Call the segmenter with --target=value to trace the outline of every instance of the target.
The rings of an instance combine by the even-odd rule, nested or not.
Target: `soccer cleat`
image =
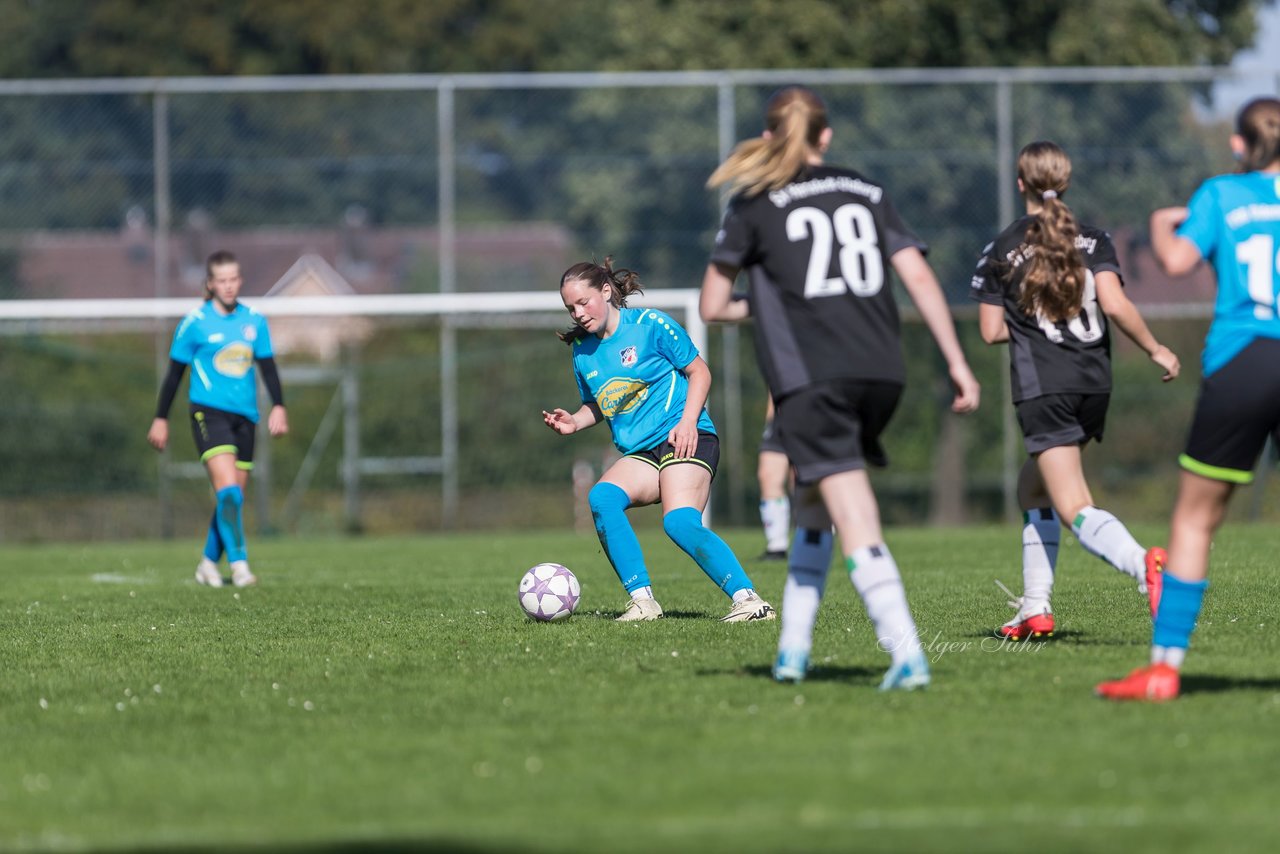
[[[930,685],[931,678],[927,662],[923,654],[918,652],[903,661],[896,663],[888,670],[879,687],[879,691],[900,690],[912,690]]]
[[[257,577],[253,575],[248,566],[247,562],[237,562],[237,565],[232,567],[232,583],[237,587],[241,588],[256,585],[258,581]]]
[[[628,603],[624,611],[616,620],[620,622],[641,621],[653,621],[663,617],[663,610],[654,598],[643,597],[645,598],[632,598]]]
[[[1055,621],[1049,605],[1045,604],[1028,608],[1025,604],[1020,606],[1016,616],[997,630],[1000,637],[1013,641],[1021,641],[1031,638],[1038,639],[1052,637],[1055,629]]]
[[[808,652],[800,650],[780,650],[772,671],[773,678],[779,682],[792,682],[797,683],[803,681],[807,673],[809,657]]]
[[[224,581],[217,564],[205,557],[203,557],[198,565],[195,574],[195,578],[198,583],[202,585],[219,588],[224,585]]]
[[[1136,669],[1122,679],[1101,683],[1094,688],[1095,695],[1110,700],[1131,700],[1157,702],[1172,700],[1179,696],[1180,684],[1179,671],[1168,664],[1160,663]]]
[[[1159,547],[1153,547],[1146,552],[1145,561],[1145,573],[1146,591],[1150,605],[1151,615],[1154,621],[1158,610],[1164,578],[1163,573],[1168,560],[1166,549]]]
[[[1009,588],[996,579],[994,583],[1009,597],[1008,605],[1018,611],[1014,618],[996,630],[996,636],[1007,640],[1020,641],[1030,638],[1041,638],[1052,637],[1055,626],[1054,619],[1048,602],[1028,606],[1024,597],[1015,597]]]
[[[776,613],[773,607],[757,595],[753,594],[733,604],[728,614],[719,621],[723,622],[767,621],[776,619]]]

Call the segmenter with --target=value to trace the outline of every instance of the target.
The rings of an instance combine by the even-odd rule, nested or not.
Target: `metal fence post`
[[[446,78],[438,88],[439,238],[439,259],[440,293],[456,292],[456,205],[455,88],[453,82]],[[450,317],[441,317],[441,371],[442,501],[443,525],[447,528],[455,527],[458,516],[459,490],[458,434],[457,339]]]
[[[156,298],[168,297],[168,255],[171,218],[168,101],[168,94],[157,89],[153,99],[153,149],[154,201],[153,260],[154,289]],[[170,450],[167,446],[158,459],[158,494],[161,537],[168,539],[174,535],[174,521],[170,464]],[[167,324],[157,320],[155,327],[155,358],[158,386],[168,368],[168,347]]]
[[[1013,170],[1014,154],[1012,97],[1012,82],[1007,76],[1000,76],[996,82],[996,113],[997,131],[996,160],[999,222],[995,226],[996,234],[1014,219],[1016,206],[1016,187]],[[1001,372],[1002,440],[1002,468],[1001,475],[1003,514],[1009,522],[1018,518],[1017,493],[1018,452],[1017,447],[1017,428],[1013,413],[1011,379],[1008,369]]]

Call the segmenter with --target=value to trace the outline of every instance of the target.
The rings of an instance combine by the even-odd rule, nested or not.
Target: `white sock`
[[[1114,567],[1136,579],[1141,590],[1145,593],[1145,550],[1132,536],[1120,520],[1110,513],[1097,507],[1089,506],[1081,510],[1071,525],[1082,546],[1090,553],[1105,560]]]
[[[852,582],[862,599],[880,645],[891,654],[895,665],[922,651],[915,623],[910,613],[901,577],[895,562],[884,543],[855,550],[846,560]]]
[[[1022,534],[1023,552],[1023,593],[1024,605],[1048,605],[1052,591],[1060,541],[1060,520],[1053,508],[1037,508],[1025,512],[1024,517],[1025,522]]]
[[[790,507],[789,498],[785,497],[760,501],[760,516],[766,540],[766,550],[770,552],[779,552],[786,551],[790,534]]]
[[[654,599],[653,592],[651,586],[644,586],[630,592],[631,598],[636,599]]]
[[[734,592],[731,597],[733,602],[736,603],[744,601],[757,595],[753,588],[743,588]]]
[[[834,543],[832,531],[800,528],[796,531],[791,547],[781,613],[780,651],[801,651],[808,653],[812,646],[812,636],[818,610],[823,596]]]
[[[1153,645],[1151,661],[1153,665],[1163,663],[1180,670],[1186,655],[1186,648],[1157,646]]]

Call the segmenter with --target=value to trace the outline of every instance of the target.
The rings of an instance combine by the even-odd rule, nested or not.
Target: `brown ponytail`
[[[781,89],[770,98],[767,105],[765,125],[770,134],[741,142],[708,179],[707,188],[713,188],[727,184],[732,192],[744,192],[749,196],[780,188],[789,182],[818,148],[822,132],[828,127],[826,106],[818,95],[805,87],[793,86]]]
[[[1245,150],[1240,162],[1241,172],[1261,171],[1280,161],[1280,99],[1264,97],[1250,101],[1241,111],[1237,120],[1237,133],[1245,142]]]
[[[628,297],[643,292],[639,276],[635,271],[623,268],[616,270],[612,268],[612,256],[606,256],[603,263],[599,265],[593,262],[580,262],[570,267],[561,277],[560,287],[571,281],[580,281],[600,292],[607,282],[611,288],[610,303],[616,308],[624,308]],[[590,334],[578,324],[568,330],[557,333],[561,340],[572,346],[574,340]]]
[[[1025,234],[1024,242],[1031,249],[1025,264],[1019,306],[1027,315],[1039,314],[1054,322],[1069,320],[1081,311],[1087,273],[1076,245],[1079,227],[1074,215],[1062,198],[1070,184],[1071,164],[1065,152],[1055,142],[1039,141],[1025,146],[1018,156],[1018,176],[1022,181],[1025,200],[1042,206],[1040,212],[1035,215]]]

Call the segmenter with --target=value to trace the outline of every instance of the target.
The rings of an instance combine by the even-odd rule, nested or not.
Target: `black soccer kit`
[[[1094,275],[1106,271],[1121,275],[1114,247],[1106,231],[1081,224],[1075,244],[1087,274],[1080,313],[1068,320],[1053,322],[1040,315],[1027,315],[1019,304],[1026,264],[1034,250],[1025,243],[1025,235],[1034,218],[1026,215],[1010,225],[984,249],[971,282],[971,297],[980,302],[1003,307],[1008,328],[1012,397],[1030,454],[1052,447],[1101,439],[1111,387],[1110,328],[1098,304]]]
[[[785,187],[751,196],[737,196],[729,205],[710,260],[747,271],[758,363],[776,403],[781,438],[801,483],[867,464],[884,464],[877,438],[897,403],[905,377],[899,331],[899,317],[891,286],[890,257],[905,247],[927,248],[902,221],[882,187],[856,172],[831,166],[807,166]]]

